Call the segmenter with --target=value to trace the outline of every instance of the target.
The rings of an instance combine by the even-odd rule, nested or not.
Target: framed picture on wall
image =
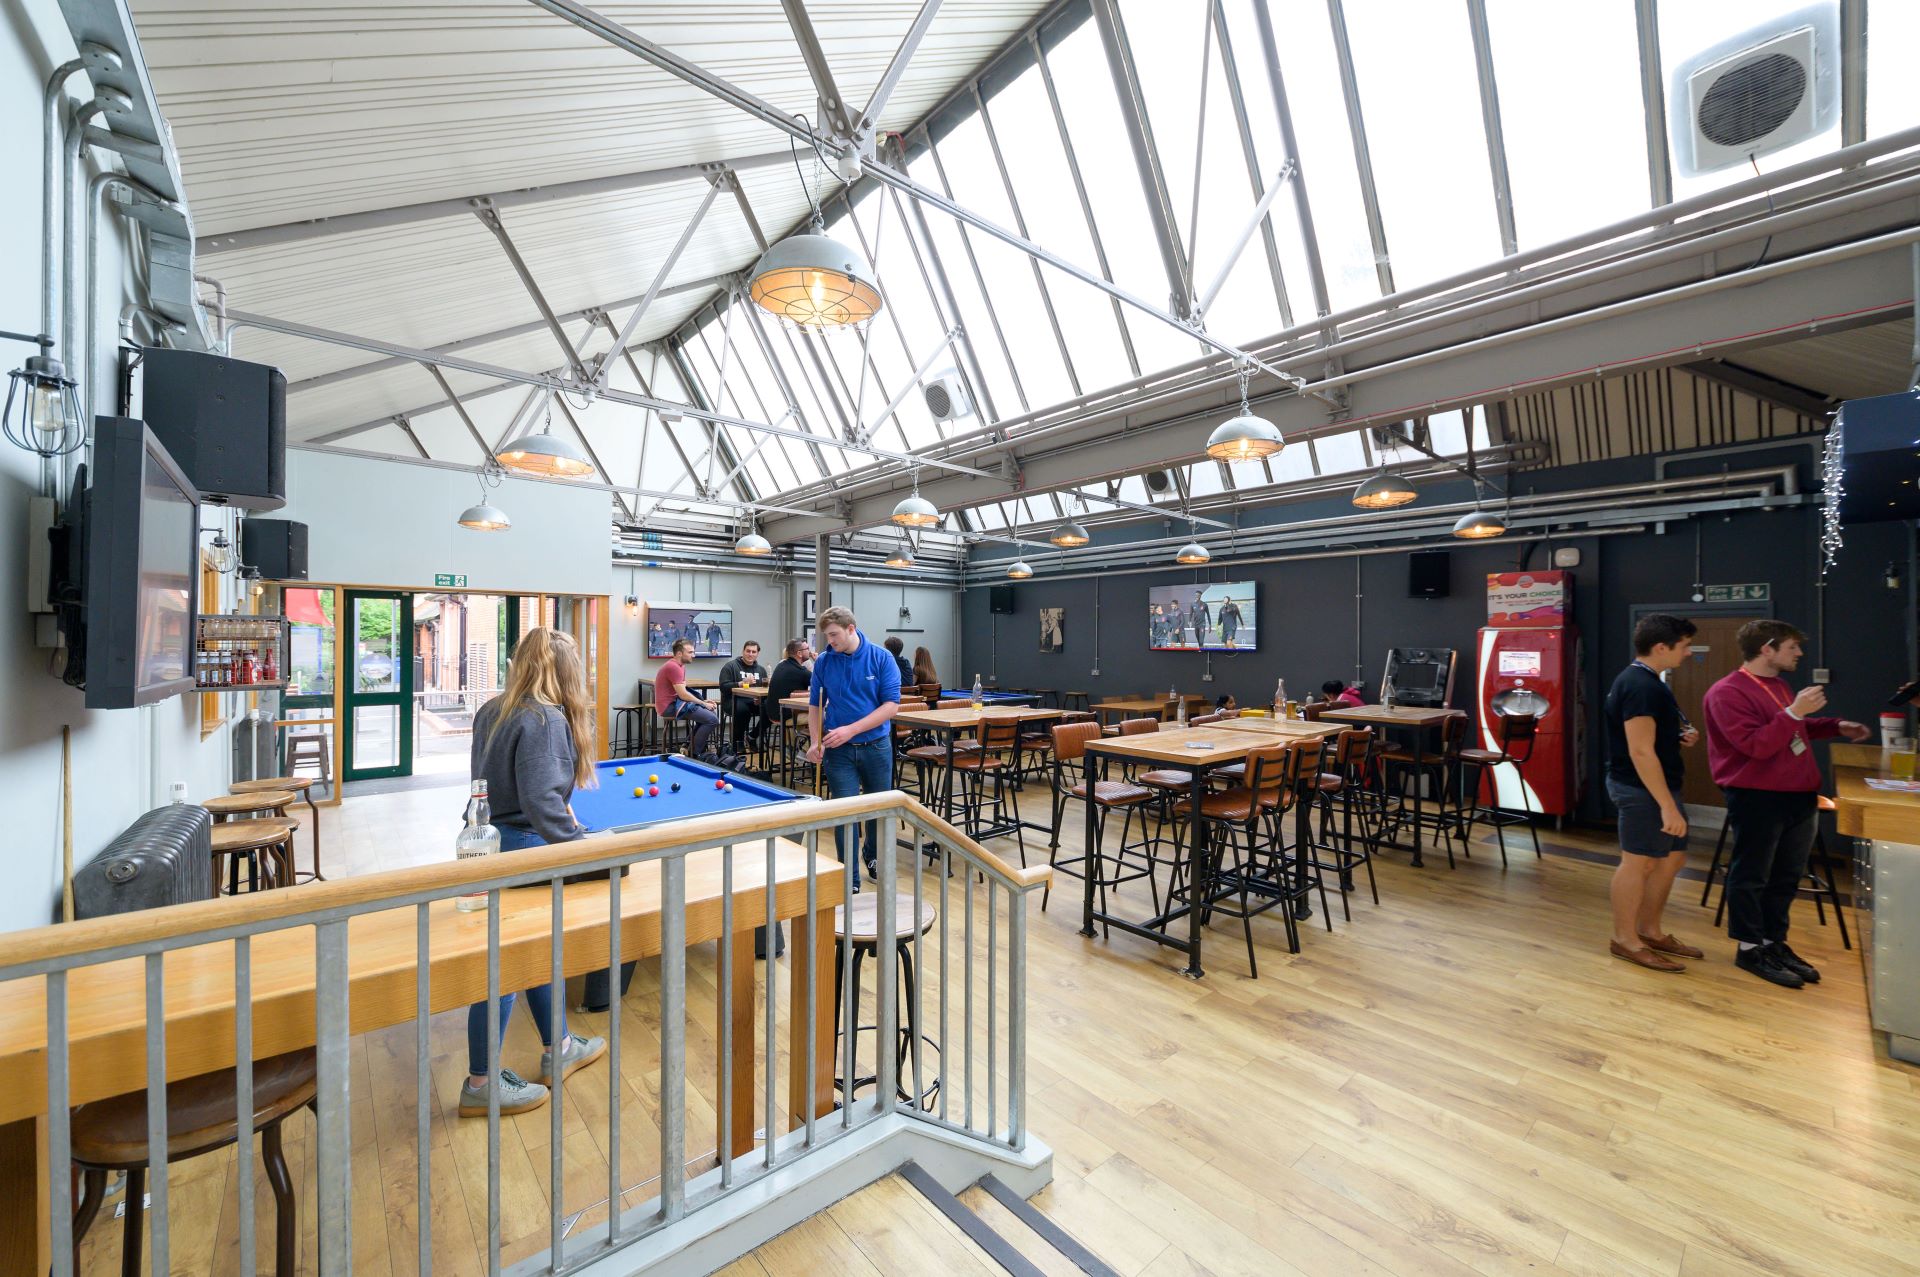
[[[803,628],[811,628],[816,620],[817,598],[817,591],[812,589],[802,590],[800,623]]]
[[[1044,653],[1058,653],[1064,650],[1064,608],[1056,607],[1044,607],[1039,609],[1040,623],[1040,651]]]

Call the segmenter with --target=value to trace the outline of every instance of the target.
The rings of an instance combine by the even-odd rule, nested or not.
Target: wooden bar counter
[[[1830,754],[1835,790],[1835,820],[1838,833],[1855,838],[1855,901],[1873,1027],[1887,1033],[1889,1053],[1897,1059],[1920,1064],[1920,794],[1872,788],[1868,779],[1888,776],[1888,758],[1878,746],[1835,742]]]

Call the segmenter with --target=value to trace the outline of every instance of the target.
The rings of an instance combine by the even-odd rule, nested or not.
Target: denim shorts
[[[1687,837],[1664,834],[1659,806],[1649,791],[1637,785],[1628,785],[1609,777],[1606,782],[1608,795],[1618,812],[1618,827],[1620,846],[1627,853],[1659,858],[1687,848]]]

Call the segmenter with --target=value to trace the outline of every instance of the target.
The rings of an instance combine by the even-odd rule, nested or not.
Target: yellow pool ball
[[[636,787],[633,791],[633,796],[637,798],[643,796],[643,789],[640,787]]]
[[[616,767],[615,772],[617,776],[625,776],[625,767]]]
[[[649,783],[658,783],[659,778],[657,774],[649,774],[648,779]]]

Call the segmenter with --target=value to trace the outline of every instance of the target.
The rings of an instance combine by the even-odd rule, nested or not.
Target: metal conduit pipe
[[[145,198],[168,208],[177,207],[134,179],[114,172],[101,172],[89,180],[85,204],[85,236],[84,331],[82,343],[84,364],[74,375],[78,385],[84,418],[90,422],[96,413],[99,399],[95,393],[97,308],[99,285],[99,237],[105,198],[110,189],[119,188],[138,198]]]
[[[809,558],[794,561],[789,570],[776,573],[763,568],[755,568],[689,559],[675,562],[676,569],[735,575],[757,575],[772,583],[791,580],[811,581],[814,575],[814,563]],[[931,577],[925,571],[889,576],[836,571],[832,573],[832,581],[859,584],[895,586],[912,585],[930,588],[962,588],[963,584],[958,571]],[[645,569],[648,563],[616,556],[611,559],[612,566],[626,570]],[[658,557],[650,552],[648,558]]]
[[[57,66],[47,80],[43,100],[43,150],[42,261],[40,322],[42,334],[58,339],[60,318],[57,264],[60,252],[60,214],[64,172],[61,163],[64,150],[67,81],[86,66],[85,58],[77,57]]]
[[[1414,302],[1487,278],[1505,279],[1513,270],[1611,240],[1629,231],[1671,222],[1695,212],[1720,207],[1742,195],[1767,192],[1838,167],[1843,151],[1667,206],[1607,227],[1336,313],[1324,319],[1282,330],[1256,348],[1263,359],[1304,361],[1321,357],[1325,348],[1310,346],[1286,352],[1275,349],[1295,338],[1315,338],[1323,326],[1396,311]],[[924,451],[928,457],[946,457],[998,445],[1001,433],[1122,397],[1121,411],[1134,412],[1170,395],[1188,393],[1231,378],[1234,371],[1216,357],[1199,359],[1097,391],[948,440]],[[1830,202],[1823,200],[1794,209],[1766,214],[1723,233],[1748,238],[1822,219]],[[1893,191],[1904,191],[1903,179],[1913,176],[1911,165],[1873,176],[1868,184],[1850,181],[1835,200],[1847,200],[1846,209],[1869,205]],[[1865,159],[1920,144],[1920,128],[1854,147]],[[1722,234],[1703,227],[1683,232],[1690,237],[1658,250],[1665,258],[1690,256],[1696,237]],[[1384,327],[1350,341],[1371,343],[1402,335],[1404,327],[1390,321]],[[1642,257],[1628,256],[1611,263],[1622,274],[1643,263]],[[1141,399],[1136,392],[1182,377],[1187,378]],[[789,495],[800,499],[824,489],[824,484],[809,484]],[[1048,423],[1022,433],[1022,439],[1037,438],[1059,423]],[[1450,307],[1477,305],[1483,298],[1465,298]],[[854,471],[836,482],[857,481],[862,472]],[[1440,310],[1420,317],[1438,319],[1451,311]],[[1087,418],[1073,414],[1071,424],[1083,423]],[[1599,268],[1581,262],[1580,271]],[[1360,348],[1342,344],[1342,351]]]

